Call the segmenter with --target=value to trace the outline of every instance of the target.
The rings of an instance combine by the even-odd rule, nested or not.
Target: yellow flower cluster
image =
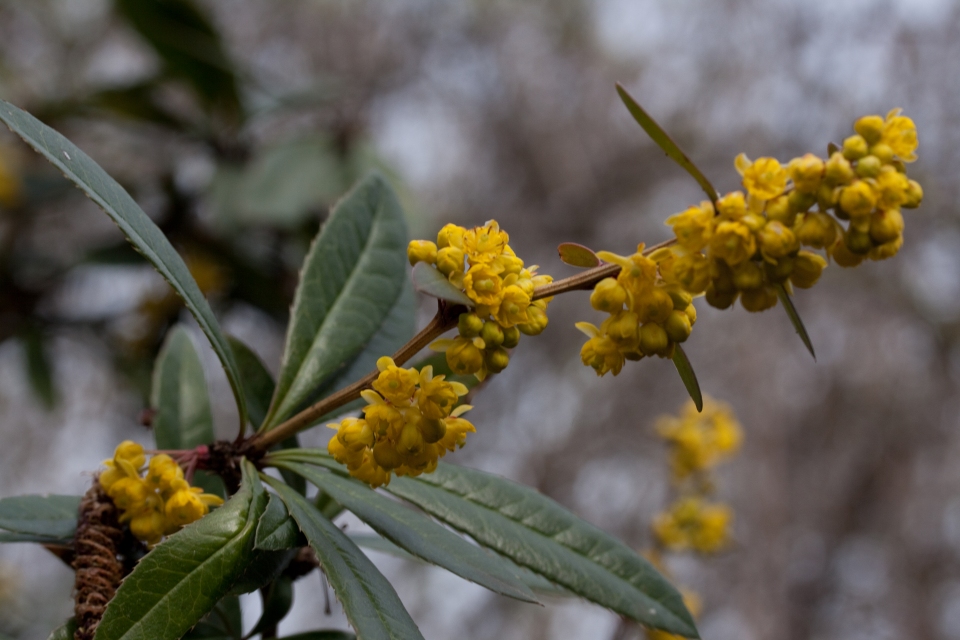
[[[328,452],[340,463],[346,465],[351,475],[375,487],[390,483],[391,471],[399,476],[414,476],[435,471],[439,457],[464,445],[467,432],[475,432],[474,426],[461,416],[473,407],[469,405],[457,405],[460,397],[468,392],[462,383],[446,381],[443,375],[434,376],[430,365],[420,370],[399,368],[390,357],[381,357],[377,363],[380,373],[372,384],[373,390],[365,390],[360,394],[368,404],[363,410],[364,418],[347,418],[340,422],[326,425],[338,432],[328,443]]]
[[[219,496],[203,493],[202,489],[189,485],[179,464],[166,454],[153,455],[147,466],[143,447],[131,441],[125,441],[116,447],[114,457],[103,462],[107,469],[100,474],[99,483],[121,512],[120,522],[129,522],[130,532],[137,538],[152,546],[159,542],[163,536],[171,534],[208,513],[210,506],[222,505],[223,501]]]
[[[448,365],[457,374],[475,374],[481,381],[490,373],[499,373],[509,364],[508,350],[518,345],[521,333],[538,336],[546,327],[548,322],[546,311],[550,298],[532,300],[535,288],[553,281],[550,276],[537,274],[537,266],[526,268],[508,244],[509,236],[494,219],[482,226],[469,229],[449,223],[440,230],[436,243],[425,240],[413,240],[408,247],[408,259],[412,265],[422,262],[435,266],[452,284],[463,291],[475,305],[475,311],[461,315],[458,322],[459,337],[452,340],[438,340],[430,347],[445,352]]]
[[[777,301],[776,286],[789,283],[800,288],[812,287],[827,263],[823,256],[801,248],[822,249],[841,266],[855,266],[865,259],[880,260],[896,255],[902,243],[903,219],[900,208],[916,208],[923,198],[920,185],[906,176],[905,164],[916,160],[917,136],[914,122],[895,109],[884,118],[875,115],[862,117],[853,125],[856,132],[825,160],[810,153],[792,160],[785,166],[767,156],[752,162],[742,153],[734,161],[747,194],[737,191],[723,196],[714,204],[708,201],[667,218],[677,240],[675,245],[650,256],[658,264],[662,278],[694,295],[704,293],[709,304],[723,310],[739,299],[747,311],[760,311],[773,307]]]
[[[661,547],[676,551],[691,549],[700,553],[711,553],[721,550],[728,542],[733,513],[729,507],[721,503],[711,503],[708,499],[714,485],[708,473],[719,461],[731,455],[739,448],[742,438],[741,427],[729,406],[706,397],[703,412],[699,413],[691,400],[678,416],[665,416],[658,419],[657,432],[671,446],[671,470],[674,480],[681,484],[681,496],[667,510],[656,517],[651,527]]]
[[[632,256],[626,257],[602,251],[596,255],[602,260],[620,265],[621,269],[617,277],[604,279],[596,285],[590,299],[591,304],[595,309],[611,314],[599,327],[583,321],[575,325],[590,338],[581,348],[581,358],[584,364],[591,366],[600,377],[611,370],[615,376],[619,373],[626,359],[638,360],[646,356],[672,357],[676,343],[684,342],[689,336],[697,317],[691,295],[675,284],[669,284],[661,277],[655,261],[643,255],[645,245],[641,244]]]

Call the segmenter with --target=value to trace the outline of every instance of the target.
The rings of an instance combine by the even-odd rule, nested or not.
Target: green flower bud
[[[856,171],[857,175],[863,178],[873,178],[879,175],[881,167],[884,165],[876,155],[867,155],[859,160],[856,167]]]
[[[484,323],[480,333],[480,337],[485,343],[487,348],[493,348],[498,347],[504,342],[504,334],[503,330],[497,322],[488,320]]]
[[[737,289],[741,290],[757,288],[763,285],[763,274],[759,265],[753,261],[746,261],[733,270],[733,282]]]
[[[503,347],[499,347],[489,351],[485,351],[484,360],[487,370],[493,373],[498,373],[502,371],[508,366],[509,360],[509,354]]]
[[[815,193],[807,193],[794,190],[788,195],[788,203],[790,210],[796,213],[806,212],[817,200]]]
[[[888,144],[880,143],[870,147],[870,153],[875,156],[884,164],[888,164],[892,162],[895,154],[892,148]]]
[[[515,326],[503,330],[504,335],[504,339],[501,346],[507,349],[511,349],[516,347],[520,340],[520,330]]]
[[[475,312],[461,313],[458,319],[458,330],[461,337],[468,338],[473,338],[478,336],[485,323]]]
[[[909,180],[907,189],[905,195],[905,201],[900,205],[904,208],[916,208],[921,204],[923,197],[923,190],[920,184],[913,180]]]
[[[851,161],[856,161],[868,154],[868,145],[866,140],[860,135],[854,135],[845,139],[843,143],[843,148],[842,152],[845,158]]]
[[[854,171],[849,161],[843,157],[842,153],[838,151],[830,156],[825,166],[825,174],[824,178],[827,183],[831,185],[844,185],[849,183],[854,177]]]
[[[777,295],[775,291],[772,287],[762,287],[742,292],[740,298],[741,303],[745,310],[752,312],[759,312],[771,308],[777,304]]]
[[[692,326],[689,318],[685,311],[680,311],[674,310],[670,315],[664,325],[664,328],[670,340],[680,343],[684,342],[689,336],[692,330]]]
[[[854,129],[859,135],[863,137],[868,144],[873,145],[880,141],[882,134],[884,123],[883,117],[877,115],[870,115],[859,118],[854,124]]]
[[[731,292],[727,291],[718,291],[715,287],[712,281],[706,289],[705,296],[707,303],[716,308],[721,309],[726,309],[733,305],[737,298],[739,293],[737,290]]]
[[[778,259],[775,264],[767,261],[763,261],[763,268],[766,280],[772,283],[783,283],[791,274],[794,267],[794,256],[786,256]]]
[[[373,449],[373,456],[376,463],[381,467],[389,471],[395,469],[403,464],[403,460],[401,456],[397,451],[395,446],[389,440],[382,440],[375,445]]]
[[[862,255],[866,254],[873,247],[873,243],[868,232],[860,231],[850,227],[844,235],[844,244],[852,253]]]
[[[648,356],[664,354],[669,346],[669,338],[665,330],[660,324],[649,322],[640,327],[640,348],[643,353]]]
[[[435,443],[442,439],[446,433],[447,429],[444,419],[430,419],[424,418],[421,424],[421,432],[424,442],[430,444]]]

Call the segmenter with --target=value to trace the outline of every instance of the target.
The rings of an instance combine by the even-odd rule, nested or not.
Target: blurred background
[[[857,116],[901,107],[918,123],[920,160],[909,168],[927,194],[920,210],[906,212],[906,243],[897,258],[846,271],[831,265],[817,287],[795,297],[819,356],[812,361],[780,308],[758,315],[697,305],[701,317],[686,348],[706,393],[732,404],[745,427],[744,451],[718,473],[717,494],[735,510],[734,546],[716,557],[672,556],[667,566],[677,582],[702,596],[701,633],[706,640],[960,638],[960,223],[953,204],[960,190],[960,4],[947,0],[728,0],[713,2],[630,0],[425,0],[287,1],[1,0],[0,5],[0,94],[63,132],[125,185],[181,251],[228,331],[244,340],[276,371],[299,265],[330,204],[369,168],[385,171],[401,192],[413,237],[431,238],[445,221],[473,226],[495,217],[508,232],[518,255],[558,278],[575,272],[556,258],[556,244],[568,240],[621,253],[669,238],[663,219],[703,199],[695,183],[650,142],[621,105],[613,86],[620,80],[696,161],[722,193],[738,187],[734,155],[790,157],[843,141]],[[5,130],[0,142],[0,496],[45,492],[80,494],[119,439],[152,440],[137,418],[147,404],[151,364],[167,328],[190,319],[170,289],[124,241],[105,214]],[[477,434],[451,460],[530,484],[640,551],[651,546],[650,521],[670,500],[666,451],[653,432],[656,416],[679,409],[687,395],[668,360],[628,363],[620,377],[601,379],[580,363],[578,320],[598,321],[583,292],[556,299],[545,334],[524,340],[507,369],[475,398]],[[639,629],[586,602],[556,598],[542,608],[506,600],[438,570],[374,553],[428,639],[639,639]],[[40,640],[71,614],[72,571],[33,544],[0,546],[0,634]],[[347,625],[335,602],[325,614],[323,584],[316,572],[297,583],[295,609],[280,633]],[[234,436],[232,396],[211,352],[204,351],[220,435]],[[248,597],[247,625],[257,620],[257,597]],[[305,445],[322,445],[322,429],[304,434]],[[423,300],[420,324],[432,315],[431,301]]]

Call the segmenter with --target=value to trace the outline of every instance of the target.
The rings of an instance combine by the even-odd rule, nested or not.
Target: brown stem
[[[360,397],[361,391],[368,388],[378,375],[379,371],[373,371],[365,377],[321,400],[267,432],[253,437],[242,448],[243,453],[256,457],[267,451],[271,447],[315,423],[322,416]],[[392,357],[398,366],[403,364],[438,337],[456,325],[459,314],[467,309],[462,306],[451,306],[440,300],[437,314],[430,323]],[[614,264],[603,264],[578,274],[536,288],[532,297],[534,300],[552,296],[575,290],[591,289],[597,283],[605,278],[617,276],[621,266]],[[644,249],[643,254],[647,255],[659,249],[675,244],[676,240],[672,239]]]
[[[363,378],[312,405],[271,430],[248,441],[244,449],[250,452],[264,452],[274,445],[308,427],[324,415],[360,397],[360,392],[369,387],[380,373],[375,370]],[[397,365],[403,364],[438,337],[456,325],[459,315],[467,309],[461,306],[449,306],[440,300],[438,312],[428,325],[409,342],[393,355],[393,359]]]

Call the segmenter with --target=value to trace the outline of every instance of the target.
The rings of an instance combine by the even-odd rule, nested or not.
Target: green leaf
[[[690,362],[680,344],[676,344],[673,358],[673,362],[683,382],[688,393],[695,404],[698,411],[703,411],[703,399],[698,380]]]
[[[95,162],[63,136],[24,111],[0,99],[0,119],[16,134],[58,168],[108,214],[134,246],[172,286],[194,316],[220,359],[232,388],[239,409],[241,425],[246,422],[246,406],[239,372],[231,350],[210,307],[182,259],[159,228],[142,210],[128,193]]]
[[[302,547],[305,543],[302,534],[281,500],[271,493],[265,511],[258,524],[254,543],[255,549],[278,551]]]
[[[584,268],[592,268],[600,265],[601,261],[593,251],[587,247],[577,243],[568,242],[558,245],[558,252],[561,260],[565,263],[574,266]]]
[[[422,636],[391,585],[362,552],[337,526],[321,515],[308,500],[286,485],[271,478],[265,479],[278,492],[314,549],[329,581],[343,607],[349,623],[364,640],[422,640]]]
[[[347,632],[336,630],[320,630],[301,633],[289,636],[285,636],[280,640],[357,640],[357,636]]]
[[[438,299],[472,308],[476,305],[466,294],[455,286],[441,273],[434,266],[421,262],[413,266],[412,279],[415,290]]]
[[[257,591],[276,581],[289,564],[298,553],[298,549],[291,549],[276,551],[267,551],[254,549],[242,574],[231,587],[229,593],[233,595],[241,595]]]
[[[55,630],[49,635],[47,640],[73,640],[77,627],[76,621],[72,618],[60,627]]]
[[[218,34],[206,16],[189,0],[115,0],[115,5],[131,24],[151,45],[163,61],[166,72],[187,81],[204,104],[210,109],[233,121],[239,120],[241,115],[240,101],[232,66],[225,53]]]
[[[72,542],[72,538],[56,538],[44,536],[39,536],[27,534],[13,533],[0,531],[0,543],[26,543],[55,544],[66,545]]]
[[[811,340],[789,294],[783,284],[776,285],[777,294],[787,314],[797,333],[815,361],[816,357]]]
[[[433,474],[425,474],[416,479],[396,478],[387,488],[391,493],[411,502],[438,519],[471,536],[479,543],[490,548],[576,594],[648,626],[688,637],[698,637],[695,625],[678,592],[649,563],[620,541],[582,520],[537,491],[493,475],[441,463]]]
[[[358,184],[334,209],[308,253],[294,300],[282,365],[270,412],[264,424],[267,430],[273,427],[316,398],[316,392],[347,367],[376,333],[400,296],[405,278],[406,247],[407,237],[403,213],[394,192],[380,174],[373,174]]]
[[[232,336],[226,336],[235,357],[244,388],[249,417],[252,425],[256,428],[262,424],[266,416],[275,387],[272,376],[257,354],[240,340]]]
[[[0,499],[0,528],[15,533],[55,539],[73,539],[76,528],[81,497],[77,496],[53,495],[25,495]]]
[[[28,378],[32,388],[37,397],[48,410],[56,405],[56,390],[54,386],[53,374],[47,347],[47,338],[39,326],[31,325],[21,337],[25,352]]]
[[[124,579],[113,600],[109,603],[95,636],[95,640],[177,640],[219,602],[244,571],[251,557],[256,526],[266,506],[268,498],[251,463],[242,461],[243,479],[240,490],[224,505],[168,538],[140,560],[131,574]]]
[[[182,640],[241,640],[243,635],[242,628],[242,615],[239,598],[235,596],[226,596],[195,626],[184,636]]]
[[[384,537],[414,556],[440,566],[465,579],[476,583],[494,592],[524,601],[537,603],[535,596],[511,569],[496,556],[484,551],[429,519],[372,490],[358,481],[319,471],[312,467],[295,463],[278,463],[304,477],[311,483],[327,493]]]
[[[157,448],[162,450],[181,449],[192,449],[199,445],[210,444],[214,441],[213,420],[207,385],[201,361],[185,328],[179,324],[170,330],[156,360],[152,378],[151,405],[157,412],[153,421],[153,426]]]
[[[667,155],[675,161],[695,179],[709,198],[714,204],[718,199],[718,195],[714,187],[700,170],[668,135],[653,118],[646,113],[639,104],[626,90],[621,84],[617,83],[617,92],[631,114],[649,136]]]
[[[291,578],[280,578],[269,586],[263,596],[263,612],[257,624],[246,636],[251,637],[268,629],[275,627],[289,612],[292,606],[294,596]]]

